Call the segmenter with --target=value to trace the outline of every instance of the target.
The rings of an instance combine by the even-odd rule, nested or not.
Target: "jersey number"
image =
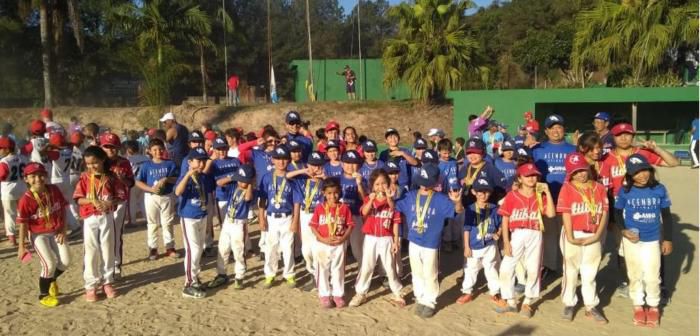
[[[21,164],[16,166],[12,166],[11,169],[10,176],[8,180],[11,182],[14,182],[23,177],[23,172],[25,165],[26,164]]]

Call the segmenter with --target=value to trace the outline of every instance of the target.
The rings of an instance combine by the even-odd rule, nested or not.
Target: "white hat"
[[[431,128],[428,132],[427,136],[444,136],[444,132],[440,129],[436,128]]]
[[[170,120],[175,120],[175,117],[173,113],[171,112],[167,112],[169,113],[164,114],[162,118],[161,117],[160,122],[164,122]]]

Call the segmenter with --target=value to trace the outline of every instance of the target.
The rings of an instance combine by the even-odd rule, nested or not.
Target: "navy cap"
[[[594,119],[599,119],[605,121],[610,121],[610,116],[608,112],[599,112],[595,114]]]
[[[427,141],[422,138],[417,138],[413,145],[414,149],[427,149],[428,147]]]
[[[505,141],[504,141],[501,147],[501,151],[512,150],[516,149],[515,148],[513,141],[507,140]]]
[[[393,134],[399,136],[399,133],[397,129],[393,128],[388,128],[385,132],[385,138],[389,137],[388,136]]]
[[[285,121],[288,125],[289,124],[301,123],[301,118],[300,114],[296,111],[293,110],[288,112],[287,113],[285,117]]]
[[[290,153],[286,146],[284,145],[277,145],[273,151],[272,150],[271,157],[274,159],[285,159],[289,160],[290,158]]]
[[[528,147],[526,147],[522,146],[524,147],[519,147],[516,151],[516,155],[519,157],[523,157],[528,158],[526,157],[532,158],[532,152],[530,148]]]
[[[544,123],[545,127],[546,128],[550,128],[555,125],[560,124],[558,125],[564,126],[564,118],[561,116],[556,114],[552,114],[546,118]]]
[[[484,155],[485,149],[485,145],[483,141],[481,139],[477,138],[473,138],[469,139],[465,147],[465,153],[468,154],[479,154]]]
[[[192,131],[189,136],[188,141],[189,142],[204,142],[204,137],[200,131]]]
[[[249,164],[244,164],[239,167],[236,171],[234,171],[231,177],[232,180],[236,181],[251,184],[254,180],[255,174],[255,170],[253,166]]]
[[[493,191],[493,187],[488,180],[484,178],[480,178],[473,182],[471,186],[472,189],[476,191]]]
[[[331,148],[334,148],[339,149],[340,147],[340,145],[338,141],[331,139],[329,140],[328,140],[325,147],[326,149],[327,150]]]
[[[648,169],[652,169],[651,165],[645,157],[638,153],[630,156],[626,161],[625,165],[626,169],[626,173],[632,177],[640,171]]]
[[[288,140],[286,144],[287,147],[290,152],[301,152],[303,149],[301,144],[295,140]]]
[[[437,164],[439,160],[438,155],[434,150],[426,150],[423,154],[421,158],[421,162],[424,164],[431,164],[429,163]]]
[[[377,146],[375,141],[371,140],[367,140],[362,144],[362,148],[364,152],[377,152]]]
[[[397,163],[396,163],[392,161],[388,161],[385,165],[385,169],[388,174],[397,173],[401,172],[400,171],[400,168]]]
[[[313,151],[315,152],[310,153],[307,163],[308,165],[319,166],[323,166],[326,162],[326,161],[323,154],[317,151]]]
[[[440,173],[439,169],[437,165],[431,164],[424,164],[420,169],[419,173],[415,177],[415,182],[420,186],[429,188],[434,186],[437,184],[439,175]]]
[[[364,161],[360,155],[357,151],[353,150],[348,150],[343,153],[341,157],[341,162],[345,163],[356,164],[360,164]]]
[[[213,148],[216,149],[224,149],[229,147],[229,146],[225,139],[221,137],[217,137],[214,141],[213,144]]]
[[[202,147],[197,147],[195,148],[190,150],[187,157],[188,160],[205,160],[209,159],[209,157],[206,152]]]

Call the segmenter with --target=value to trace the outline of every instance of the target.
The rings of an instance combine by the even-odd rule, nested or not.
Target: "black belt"
[[[270,216],[274,218],[285,218],[291,216],[291,213],[271,213]]]

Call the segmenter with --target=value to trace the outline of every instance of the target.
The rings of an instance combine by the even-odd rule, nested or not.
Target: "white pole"
[[[229,95],[229,91],[227,86],[228,76],[228,64],[227,53],[226,30],[226,22],[225,18],[226,14],[225,3],[226,0],[222,0],[222,18],[224,46],[224,50],[225,72],[225,77],[224,84],[226,96],[226,104],[228,107],[230,100]]]
[[[309,101],[316,101],[313,97],[315,88],[314,85],[313,66],[311,32],[310,23],[310,19],[309,0],[306,0],[306,17],[307,29],[308,47],[309,67],[310,81],[310,85],[312,89],[311,91],[306,93],[309,93]]]
[[[358,32],[358,55],[360,63],[360,79],[358,80],[359,84],[358,86],[360,90],[360,100],[364,99],[363,93],[364,94],[363,86],[364,82],[363,73],[362,54],[361,49],[361,39],[360,10],[361,0],[358,0],[357,9]]]

